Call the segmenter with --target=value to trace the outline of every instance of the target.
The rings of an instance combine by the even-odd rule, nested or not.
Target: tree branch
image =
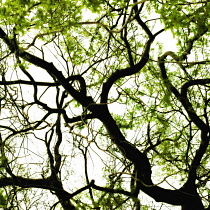
[[[167,75],[166,69],[165,66],[165,60],[167,56],[171,54],[171,52],[166,52],[160,57],[159,58],[159,66],[161,71],[161,75],[164,83],[167,88],[171,91],[182,104],[187,112],[190,118],[200,130],[203,130],[208,131],[208,128],[206,124],[199,118],[194,109],[187,96],[185,92],[186,88],[187,85],[183,86],[182,89],[181,95],[179,92],[173,85],[169,79]]]
[[[0,85],[12,85],[21,84],[28,85],[32,85],[34,84],[30,81],[22,80],[17,80],[13,81],[0,81]],[[55,86],[57,86],[61,85],[57,82],[53,83],[49,82],[36,82],[35,80],[35,84],[38,86],[48,86],[46,87],[51,86],[51,87]]]
[[[82,106],[87,107],[89,104],[94,103],[93,99],[90,97],[85,96],[75,89],[63,75],[62,72],[57,69],[53,64],[54,63],[50,63],[31,54],[27,52],[22,49],[19,49],[18,46],[14,46],[14,43],[12,39],[9,39],[9,38],[5,32],[0,28],[0,36],[7,45],[12,53],[16,52],[14,51],[18,51],[17,54],[23,59],[29,62],[30,63],[35,65],[47,71],[55,80],[59,82],[59,84],[63,86],[66,91],[77,101],[82,105]]]
[[[145,66],[149,59],[149,54],[151,45],[157,35],[164,31],[164,29],[162,29],[151,37],[146,43],[140,60],[138,63],[130,67],[124,69],[118,70],[115,71],[107,80],[103,85],[102,89],[101,98],[101,103],[107,103],[109,91],[114,83],[121,78],[132,75],[137,73]]]

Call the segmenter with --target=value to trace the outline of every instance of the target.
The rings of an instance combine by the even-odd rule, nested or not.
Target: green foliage
[[[178,36],[179,38],[179,44],[183,48],[185,48],[184,43],[185,44],[190,40],[195,38],[198,34],[202,34],[203,32],[209,28],[209,15],[210,5],[208,1],[200,2],[188,2],[181,0],[175,0],[171,1],[162,1],[162,3],[155,1],[154,0],[155,11],[160,14],[161,20],[165,25],[167,29],[170,29],[174,35],[174,37]]]
[[[101,0],[85,0],[87,1],[83,0],[82,2],[82,6],[83,5],[87,8],[91,10],[93,12],[100,12],[102,8],[101,6],[103,3],[103,1]]]
[[[0,103],[1,107],[0,130],[4,144],[0,145],[4,149],[5,157],[0,157],[0,178],[12,177],[11,173],[27,179],[26,186],[31,180],[33,190],[22,191],[13,183],[12,195],[21,194],[21,200],[14,200],[14,204],[25,206],[29,209],[35,204],[42,209],[61,205],[61,199],[58,195],[62,192],[77,193],[71,200],[78,209],[91,209],[99,207],[103,209],[132,209],[136,200],[127,194],[138,185],[144,189],[151,190],[150,176],[147,183],[136,178],[133,168],[142,165],[138,172],[141,173],[147,166],[141,158],[146,155],[152,171],[152,178],[161,187],[170,182],[170,187],[178,193],[183,191],[177,188],[186,182],[190,172],[196,168],[196,185],[198,194],[192,196],[199,198],[207,207],[208,203],[207,195],[209,178],[209,147],[203,149],[204,141],[201,136],[205,134],[194,118],[209,126],[209,48],[209,18],[210,5],[208,1],[186,1],[182,0],[160,1],[146,1],[88,0],[48,0],[44,1],[30,0],[6,0],[0,6],[0,25],[8,37],[0,33],[0,75]],[[165,48],[170,49],[170,44],[165,36],[149,47],[152,35],[163,28],[172,32],[177,42],[176,52],[165,52]],[[99,179],[96,185],[113,190],[123,190],[128,193],[111,193],[103,189],[98,190],[89,185],[91,179]],[[0,190],[1,209],[5,207],[7,199]],[[51,187],[56,183],[55,188],[51,189],[47,184],[43,190],[39,189],[50,180]],[[82,81],[85,85],[87,95],[81,93]],[[37,178],[42,179],[41,185],[33,185]],[[59,200],[44,195],[47,191]],[[143,205],[142,209],[151,209],[151,205]],[[72,82],[72,76],[82,77]],[[127,151],[127,147],[133,149],[132,154]],[[163,60],[159,60],[164,53],[167,55]],[[91,96],[91,104],[85,105]],[[199,162],[198,166],[193,166],[195,161]],[[87,114],[88,118],[84,120],[83,115]],[[157,203],[156,209],[162,209]],[[11,191],[8,185],[5,190]],[[39,198],[46,197],[44,201]],[[148,49],[148,53],[143,53]]]
[[[75,22],[81,19],[81,15],[80,12],[83,7],[81,6],[81,2],[76,1],[72,0],[70,1],[62,0],[58,2],[50,0],[41,2],[33,1],[28,1],[24,0],[14,1],[7,0],[2,6],[0,12],[0,16],[2,20],[5,16],[7,18],[3,20],[6,21],[6,24],[15,26],[17,31],[25,34],[29,30],[35,29],[40,30],[45,33],[50,32],[56,30],[61,30],[65,27],[69,27],[70,22]]]
[[[0,208],[5,209],[6,209],[7,205],[7,199],[6,198],[4,194],[3,196],[3,190],[0,189]]]

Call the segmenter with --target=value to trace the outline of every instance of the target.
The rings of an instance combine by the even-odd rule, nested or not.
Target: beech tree
[[[1,2],[0,13],[0,72],[1,76],[0,87],[0,150],[0,208],[6,209],[166,209],[198,210],[210,209],[210,178],[209,115],[210,89],[208,40],[209,30],[209,17],[210,5],[209,1],[192,0],[188,1],[180,0],[157,1],[153,0],[126,0],[122,1],[110,0],[6,0]],[[172,42],[176,42],[176,47],[172,48]],[[168,34],[172,34],[173,39],[168,38]]]

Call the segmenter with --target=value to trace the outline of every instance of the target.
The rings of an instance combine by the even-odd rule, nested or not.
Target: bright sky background
[[[96,154],[91,157],[95,161],[89,164],[89,171],[93,171],[90,174],[91,179],[95,179],[96,180],[96,184],[103,186],[103,182],[101,179],[102,173],[100,176],[99,173],[99,168],[101,168],[101,161],[100,158],[101,158],[103,159],[103,154]],[[155,46],[155,42],[160,42],[164,45],[163,51],[172,51],[176,52],[176,40],[174,40],[172,35],[169,31],[165,31],[159,35],[158,36],[153,44],[153,46]],[[35,78],[36,81],[43,81],[43,80],[47,81],[46,77],[47,78],[49,78],[48,74],[44,70],[36,68],[32,67],[29,71],[33,71],[36,69],[36,71]],[[157,205],[153,200],[141,192],[140,195],[142,204],[147,204],[149,200],[151,205]],[[29,165],[33,163],[33,167],[34,167],[34,163],[39,163],[41,159],[37,160],[33,157],[28,157],[27,159],[27,163],[25,163],[25,158],[21,159],[23,160],[23,165],[28,164],[30,164]],[[182,208],[178,207],[172,207],[171,204],[168,208],[166,203],[163,208],[160,203],[160,205],[156,206],[156,210],[160,209],[161,210],[169,210],[167,209],[174,210],[178,210]],[[117,109],[119,112],[123,112],[123,109],[119,109],[119,104],[116,105],[116,107],[114,103],[110,105],[109,106],[110,110],[113,110],[114,113]],[[33,148],[37,147],[37,150],[41,151],[43,147],[43,145],[35,144],[37,143],[29,142],[31,143],[27,146]],[[81,165],[81,161],[83,164],[83,160],[78,160],[78,163],[71,167],[75,167],[75,169],[78,169],[78,164],[79,166],[80,164],[82,176],[84,173],[83,168]],[[55,60],[53,56],[51,58],[51,52],[49,55],[45,53],[46,60],[51,62]],[[36,45],[40,43],[41,45],[41,42],[37,40]],[[34,109],[34,115],[37,115],[37,113]],[[33,116],[33,108],[30,114],[31,115],[32,114]],[[48,106],[51,103],[49,97],[49,102]],[[168,187],[167,186],[166,184],[161,184],[164,186]],[[160,25],[156,28],[160,29]],[[93,150],[95,146],[96,145],[92,146]],[[100,156],[101,157],[99,158],[98,155]],[[31,97],[30,94],[29,97]],[[24,153],[23,156],[24,158]],[[74,183],[77,184],[79,183]]]

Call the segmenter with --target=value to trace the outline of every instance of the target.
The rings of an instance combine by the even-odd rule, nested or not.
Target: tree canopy
[[[130,209],[165,209],[168,205],[170,209],[195,210],[210,209],[210,149],[209,145],[210,131],[209,116],[210,106],[209,47],[208,40],[210,24],[209,19],[210,1],[186,0],[141,0],[47,0],[43,1],[33,0],[6,0],[1,2],[0,13],[0,125],[0,205],[2,209]],[[172,48],[171,42],[176,42],[176,47]],[[173,39],[168,36],[171,32]]]

